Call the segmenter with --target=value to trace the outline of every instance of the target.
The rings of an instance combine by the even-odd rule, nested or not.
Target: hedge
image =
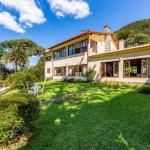
[[[36,97],[32,95],[20,93],[17,93],[5,96],[4,96],[0,98],[0,144],[6,143],[4,144],[6,144],[14,139],[15,139],[23,134],[27,134],[26,135],[31,131],[33,131],[35,123],[35,120],[38,119],[40,111],[40,104]]]

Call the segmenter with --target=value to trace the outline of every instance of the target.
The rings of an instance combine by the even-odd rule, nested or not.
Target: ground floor
[[[125,53],[109,55],[109,54],[97,57],[92,57],[89,60],[88,64],[89,68],[93,68],[96,72],[94,79],[102,82],[106,81],[110,81],[132,83],[150,83],[150,50],[145,50],[138,52],[136,51],[128,53]]]
[[[53,68],[54,72],[53,79],[61,80],[62,79],[66,77],[67,76],[69,78],[76,78],[84,80],[86,80],[86,77],[85,79],[84,75],[87,70],[87,64],[82,64],[78,65],[64,66],[59,67],[55,67]]]
[[[99,82],[110,81],[118,82],[133,83],[150,83],[150,49],[146,48],[148,49],[132,50],[133,49],[129,50],[118,51],[106,53],[98,54],[91,56],[90,55],[87,59],[87,53],[79,54],[77,54],[75,58],[75,56],[67,57],[65,59],[61,59],[55,60],[51,62],[47,62],[45,68],[45,78],[50,77],[57,80],[61,80],[65,77],[72,78],[79,78],[85,80],[87,79],[84,76],[85,72],[90,69],[95,69],[96,73],[93,79]]]

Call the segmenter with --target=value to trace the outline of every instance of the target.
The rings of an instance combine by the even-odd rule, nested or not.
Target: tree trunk
[[[17,66],[18,67],[17,62],[15,62],[15,63],[15,69],[16,73],[18,70]]]

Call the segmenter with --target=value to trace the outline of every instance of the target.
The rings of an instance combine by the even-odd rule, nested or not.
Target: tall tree
[[[22,65],[23,66],[27,63],[28,59],[27,53],[24,51],[17,48],[13,48],[13,49],[8,50],[10,51],[5,51],[3,54],[2,59],[1,57],[2,62],[6,63],[7,64],[14,64],[15,66],[15,71],[19,70],[18,69],[18,65]]]
[[[3,50],[1,46],[0,47],[0,61],[3,53]]]
[[[23,66],[27,63],[29,55],[30,56],[35,56],[43,54],[43,52],[46,50],[40,46],[39,46],[34,42],[28,39],[17,39],[15,40],[8,40],[1,43],[2,48],[5,50],[2,57],[2,62],[6,63],[7,64],[12,64],[12,62],[15,66],[15,70],[17,71],[18,70],[18,66]]]

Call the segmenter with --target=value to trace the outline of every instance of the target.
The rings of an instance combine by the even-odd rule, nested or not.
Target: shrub
[[[48,81],[52,80],[52,77],[46,77],[46,81]]]
[[[139,93],[148,94],[150,94],[150,86],[148,85],[145,85],[141,86],[138,90]]]
[[[81,79],[74,79],[74,83],[82,83],[85,82]]]
[[[2,80],[0,80],[0,88],[2,88],[4,84],[4,81]]]
[[[64,77],[62,80],[62,82],[67,82],[67,77]]]
[[[39,117],[40,107],[39,102],[35,96],[27,94],[17,93],[18,94],[13,94],[5,96],[0,98],[0,143],[7,143],[15,139],[23,134],[24,134],[28,135],[29,131],[32,131],[34,127],[35,120]]]
[[[88,82],[92,82],[93,79],[96,73],[97,72],[93,70],[95,69],[91,69],[87,71],[86,72],[84,75],[84,77],[86,77]]]
[[[74,78],[71,78],[67,79],[67,82],[73,83],[74,82]]]

